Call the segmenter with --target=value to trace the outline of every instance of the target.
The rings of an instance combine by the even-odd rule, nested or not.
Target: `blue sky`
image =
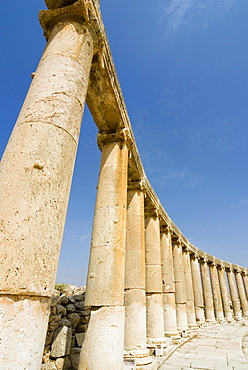
[[[113,56],[142,161],[147,175],[166,211],[189,240],[198,247],[220,258],[248,267],[248,174],[247,169],[248,123],[248,44],[247,40],[248,28],[247,16],[248,4],[247,0],[161,0],[157,1],[139,0],[111,1],[103,0],[101,6]],[[37,19],[39,10],[45,8],[42,0],[27,0],[23,2],[2,2],[0,28],[2,57],[0,61],[1,96],[0,104],[1,120],[0,150],[1,156],[31,81],[30,74],[35,70],[45,45],[45,41]],[[82,129],[63,244],[59,266],[57,281],[79,285],[85,284],[100,156],[96,143],[96,127],[86,108]]]

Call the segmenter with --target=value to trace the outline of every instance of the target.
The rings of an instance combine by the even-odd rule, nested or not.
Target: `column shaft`
[[[190,256],[189,251],[185,249],[182,254],[184,270],[185,281],[186,291],[186,302],[188,321],[188,325],[193,328],[197,326],[196,321],[195,308],[194,299],[194,295],[192,277],[190,262]]]
[[[230,292],[231,299],[233,308],[234,318],[234,319],[239,320],[242,318],[241,309],[239,300],[237,292],[237,288],[235,283],[233,271],[230,268],[228,271],[227,269],[227,274]]]
[[[159,219],[156,213],[151,214],[149,209],[146,215],[145,222],[146,234],[145,232],[146,240],[146,282],[147,322],[147,331],[148,343],[158,343],[164,341],[164,319],[163,306],[162,283],[161,258],[160,237],[160,230]]]
[[[221,322],[224,320],[224,317],[222,304],[221,295],[219,282],[217,270],[216,266],[213,264],[211,265],[210,266],[210,274],[212,286],[213,295],[213,299],[215,315],[216,319]]]
[[[41,366],[49,309],[50,298],[53,292],[62,237],[81,122],[93,54],[93,38],[83,25],[75,20],[67,20],[64,13],[64,20],[56,23],[51,31],[47,46],[38,67],[1,162],[0,173],[0,191],[1,225],[0,229],[1,251],[1,283],[0,302],[3,324],[1,328],[0,351],[0,366],[5,369],[37,369]]]
[[[125,129],[109,135],[99,135],[99,144],[102,150],[101,165],[100,169],[92,235],[92,239],[88,272],[85,305],[92,309],[89,325],[83,345],[78,370],[97,370],[101,368],[112,369],[122,369],[123,363],[124,331],[124,286],[125,264],[126,213],[127,191],[127,175],[128,149],[126,144]]]
[[[201,272],[202,278],[203,291],[204,303],[205,312],[206,322],[215,322],[214,308],[213,303],[213,297],[212,293],[210,280],[209,275],[209,271],[207,262],[203,259],[200,263]]]
[[[224,317],[229,321],[231,321],[233,319],[231,310],[230,306],[230,302],[229,297],[227,286],[224,267],[220,266],[218,268],[218,272],[220,287],[221,294],[223,307],[224,313]]]
[[[165,335],[178,335],[176,313],[175,292],[174,271],[173,266],[172,245],[171,234],[168,228],[165,230],[161,229],[161,244],[162,266],[162,273],[163,291],[164,313],[164,325]]]
[[[245,290],[247,299],[248,299],[248,276],[246,272],[243,277],[244,281]]]
[[[177,242],[173,242],[173,263],[174,267],[175,287],[176,308],[177,318],[177,325],[179,331],[183,331],[188,330],[188,320],[187,316],[186,297],[186,288],[184,274],[184,270],[182,256],[182,248],[181,244]]]
[[[137,183],[130,183],[127,195],[127,219],[126,242],[125,267],[125,327],[124,354],[125,358],[136,358],[138,365],[144,365],[152,362],[151,357],[148,357],[148,351],[146,345],[146,304],[145,281],[145,241],[144,218],[144,194]]]
[[[240,299],[241,307],[243,315],[243,316],[247,317],[248,315],[248,310],[247,299],[246,297],[244,285],[241,273],[242,272],[238,271],[236,273],[236,279],[237,283],[238,293]]]
[[[205,323],[204,308],[203,295],[201,279],[198,260],[196,256],[192,255],[191,260],[191,264],[192,280],[193,284],[194,300],[195,308],[196,320],[197,324],[201,325]]]

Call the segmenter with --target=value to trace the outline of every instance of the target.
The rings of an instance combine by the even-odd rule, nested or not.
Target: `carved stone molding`
[[[145,189],[145,182],[142,178],[142,180],[134,181],[129,181],[128,184],[128,190],[137,190],[144,191]]]
[[[100,150],[102,150],[103,146],[111,142],[122,142],[129,147],[131,144],[131,136],[128,128],[124,128],[124,129],[117,130],[113,132],[107,133],[103,133],[99,132],[97,136],[97,143]]]

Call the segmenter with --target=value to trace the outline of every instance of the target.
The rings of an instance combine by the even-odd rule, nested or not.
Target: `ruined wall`
[[[85,292],[85,287],[70,289],[63,293],[56,291],[51,301],[49,322],[48,327],[42,363],[41,370],[72,370],[77,369],[78,365],[79,357],[80,352],[85,333],[87,329],[90,315],[90,310],[85,310],[84,306]]]

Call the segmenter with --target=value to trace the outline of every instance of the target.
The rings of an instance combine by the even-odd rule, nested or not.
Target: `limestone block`
[[[160,338],[164,337],[164,327],[163,306],[163,299],[162,294],[151,294],[153,295],[148,295],[146,296],[147,318],[147,337],[150,338]]]
[[[70,321],[66,318],[64,318],[66,317],[62,318],[60,322],[60,326],[64,326],[71,327],[71,321]]]
[[[144,290],[138,289],[133,289],[131,290],[126,290],[124,295],[125,309],[125,314],[126,318],[125,323],[125,345],[124,347],[126,351],[141,349],[146,349],[146,295]]]
[[[123,363],[124,330],[124,319],[125,311],[124,307],[117,307],[107,307],[101,308],[95,311],[92,311],[88,329],[85,338],[82,348],[78,369],[79,370],[84,370],[88,369],[93,370],[98,370],[103,368],[103,358],[104,360],[104,370],[122,369]],[[94,348],[94,351],[88,350]]]
[[[66,306],[67,311],[72,312],[74,312],[76,309],[74,305],[75,304],[70,303],[69,302]]]
[[[76,300],[74,301],[81,302],[85,300],[85,294],[76,294],[78,295],[74,295],[73,298]]]
[[[54,340],[51,349],[51,357],[57,358],[58,357],[62,357],[68,355],[69,355],[70,351],[72,332],[72,330],[66,326],[62,326],[64,327],[60,327],[55,331],[54,336]]]
[[[162,280],[161,269],[161,265],[146,265],[145,269],[146,271],[146,289],[147,293],[162,293]]]
[[[41,366],[41,370],[57,370],[57,368],[55,364],[55,362],[47,362],[46,364],[42,364]]]
[[[52,297],[51,300],[50,306],[53,307],[57,305],[59,301],[59,298],[57,297]]]
[[[69,298],[67,296],[63,295],[61,295],[61,297],[59,299],[60,304],[63,305],[67,305],[65,304],[69,303]]]
[[[78,370],[79,368],[78,369],[80,355],[81,349],[81,347],[72,347],[70,353],[69,358],[71,362],[71,365],[73,369]]]
[[[62,314],[60,315],[65,316],[67,311],[65,307],[61,305],[57,305],[56,308],[56,313],[58,314]]]
[[[174,335],[178,333],[177,330],[176,310],[175,298],[175,294],[173,293],[165,293],[167,294],[163,294],[164,310],[164,326],[165,334],[168,335]]]
[[[146,245],[145,250],[146,248],[146,255],[145,259],[147,264],[154,264],[161,265],[161,261],[160,242],[160,237],[159,220],[156,216],[156,218],[149,217],[145,219],[146,230],[145,235]]]
[[[71,323],[72,324],[72,328],[75,328],[79,322],[80,321],[80,317],[77,313],[73,312],[75,313],[71,313],[67,315],[67,317]]]
[[[70,369],[70,365],[71,363],[68,357],[67,356],[62,358],[57,358],[55,362],[57,369],[58,370],[68,370]]]
[[[80,301],[82,302],[75,302],[75,306],[79,311],[80,309],[80,311],[84,309],[84,301]]]

